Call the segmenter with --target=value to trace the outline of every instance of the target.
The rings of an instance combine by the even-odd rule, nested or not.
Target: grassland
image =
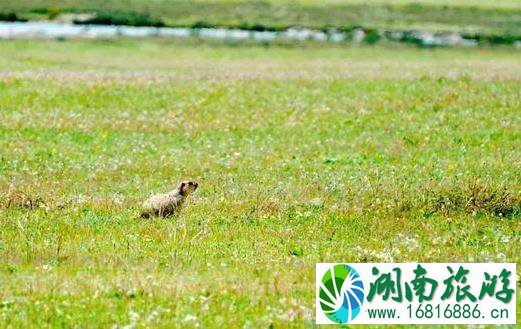
[[[476,34],[488,37],[496,36],[521,38],[521,6],[518,1],[455,1],[448,2],[395,0],[389,1],[315,1],[195,1],[173,1],[169,0],[155,1],[134,0],[130,1],[116,0],[46,0],[42,1],[24,0],[16,1],[0,0],[0,12],[17,14],[19,18],[34,19],[43,19],[54,18],[61,13],[97,13],[97,18],[91,22],[130,25],[148,25],[225,27],[261,30],[279,30],[294,26],[299,26],[316,29],[350,29],[359,26],[369,29],[405,30],[416,29],[429,31],[456,32],[468,34]]]
[[[164,40],[60,41],[16,41],[0,42],[0,327],[104,327],[132,325],[138,327],[308,327],[314,324],[314,263],[325,261],[520,262],[521,120],[521,64],[518,51],[510,49],[450,49],[425,50],[401,47],[316,47],[312,44],[259,46]],[[153,192],[164,191],[186,177],[199,180],[201,187],[178,219],[136,220],[139,202]],[[521,313],[521,296],[517,287],[518,320]]]
[[[409,5],[413,4],[420,5],[449,6],[470,7],[495,8],[500,8],[521,9],[521,2],[514,0],[498,0],[494,1],[482,0],[269,0],[266,2],[282,5],[280,4],[297,3],[303,5],[327,5],[350,4],[386,5]],[[215,2],[228,2],[233,0],[211,0]],[[194,0],[197,1],[205,1],[203,0]]]

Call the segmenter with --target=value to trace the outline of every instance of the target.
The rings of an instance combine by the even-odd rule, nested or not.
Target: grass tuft
[[[431,191],[428,199],[430,199],[429,206],[431,213],[440,212],[446,215],[452,212],[463,211],[475,215],[488,215],[504,217],[516,216],[520,214],[521,206],[521,196],[513,192],[506,186],[498,186],[482,183],[476,180],[466,184],[456,185],[443,188],[437,191]]]
[[[44,207],[46,204],[42,197],[35,193],[17,189],[12,189],[3,195],[0,202],[4,209],[8,209],[13,208],[32,210],[37,208]]]

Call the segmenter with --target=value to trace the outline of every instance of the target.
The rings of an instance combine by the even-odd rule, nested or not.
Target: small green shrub
[[[378,31],[369,31],[365,37],[364,40],[367,44],[374,44],[380,40],[381,38],[380,33],[379,35]]]
[[[16,13],[12,12],[5,13],[1,12],[0,13],[0,21],[15,22],[24,22],[28,20],[18,17],[18,15]]]
[[[115,25],[138,26],[142,26],[161,27],[165,26],[164,22],[156,18],[152,18],[149,14],[145,13],[127,12],[97,12],[94,17],[84,20],[74,20],[74,24],[82,24],[105,25]]]
[[[515,216],[521,212],[521,197],[515,194],[505,187],[488,185],[474,181],[467,184],[451,186],[445,189],[427,192],[428,207],[430,213],[448,213],[452,211],[462,211],[474,214],[478,213],[504,217]]]

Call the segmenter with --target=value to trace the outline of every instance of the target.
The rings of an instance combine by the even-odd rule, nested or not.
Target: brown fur
[[[143,218],[156,217],[167,217],[176,214],[181,208],[188,196],[198,188],[198,183],[193,181],[184,181],[175,189],[167,193],[152,196],[143,203],[140,216]]]

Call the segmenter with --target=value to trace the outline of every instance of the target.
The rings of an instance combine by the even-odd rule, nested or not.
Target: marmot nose
[[[196,188],[198,187],[198,183],[196,182],[194,182],[195,189]]]

